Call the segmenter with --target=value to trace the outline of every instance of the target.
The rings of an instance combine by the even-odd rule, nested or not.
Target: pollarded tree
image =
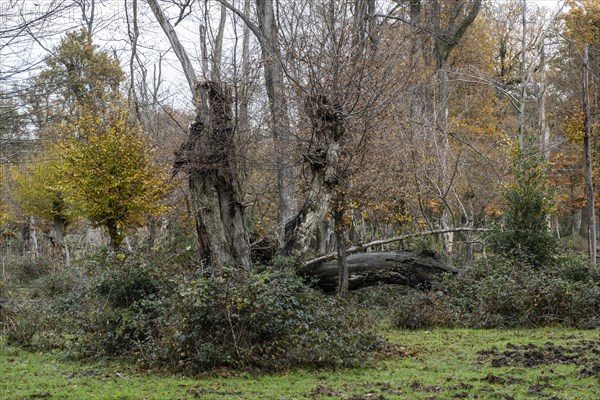
[[[140,128],[128,120],[129,112],[125,107],[111,106],[102,114],[86,112],[76,121],[63,126],[66,139],[61,143],[63,160],[62,171],[70,199],[80,205],[84,214],[94,226],[104,226],[109,234],[112,247],[118,249],[123,243],[126,228],[142,225],[147,215],[155,215],[165,210],[160,201],[169,189],[167,170],[153,163],[153,151],[149,148]]]

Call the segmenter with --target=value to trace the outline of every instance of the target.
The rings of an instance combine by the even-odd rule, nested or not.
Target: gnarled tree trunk
[[[405,285],[412,287],[429,288],[434,280],[439,278],[443,274],[447,273],[456,274],[458,270],[446,264],[444,260],[433,252],[401,251],[397,252],[373,252],[352,254],[347,257],[348,277],[348,289],[353,290],[381,283]],[[317,264],[313,264],[301,271],[303,276],[315,280],[317,286],[325,291],[335,291],[338,286],[338,263],[336,259]]]
[[[309,167],[312,176],[305,201],[296,216],[285,225],[285,237],[284,252],[289,253],[305,254],[309,249],[311,240],[319,225],[323,220],[327,212],[333,190],[339,184],[339,174],[340,142],[345,132],[343,124],[343,113],[324,96],[312,96],[306,99],[305,106],[306,111],[313,123],[313,129],[311,141],[308,151],[304,156],[305,164]]]
[[[188,140],[176,154],[175,168],[185,168],[189,175],[189,183],[199,242],[199,250],[201,257],[206,264],[216,267],[227,265],[235,265],[246,269],[250,267],[249,241],[243,219],[243,209],[234,160],[236,159],[232,113],[232,100],[229,89],[226,85],[213,82],[205,82],[196,84],[196,98],[199,104],[196,120],[191,124]]]

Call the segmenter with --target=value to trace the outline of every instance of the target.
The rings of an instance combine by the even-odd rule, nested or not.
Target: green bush
[[[513,163],[512,170],[514,180],[505,193],[506,211],[503,221],[502,230],[490,237],[492,246],[496,254],[537,267],[548,265],[556,251],[557,242],[555,237],[547,228],[547,221],[552,209],[554,192],[550,187],[546,175],[546,167],[537,152],[537,148],[530,143],[522,149],[517,149]]]
[[[600,298],[599,282],[591,280],[585,281],[569,279],[573,274],[567,271],[578,271],[575,276],[578,280],[583,276],[580,271],[587,268],[583,261],[578,265],[574,261],[566,271],[559,265],[550,265],[542,270],[501,258],[495,258],[485,262],[480,262],[466,268],[454,279],[447,280],[439,285],[439,289],[444,290],[449,302],[455,307],[459,309],[462,316],[462,324],[475,327],[531,327],[559,323],[575,326],[590,325],[598,318]]]
[[[566,254],[556,259],[542,269],[501,257],[497,257],[479,261],[469,266],[463,267],[457,276],[449,276],[434,285],[430,291],[409,291],[396,298],[389,312],[393,326],[410,329],[419,329],[443,326],[461,326],[475,328],[533,327],[556,324],[585,328],[600,326],[600,283],[596,268],[590,266],[584,258],[571,254]]]
[[[220,366],[242,368],[279,369],[302,365],[355,365],[368,362],[373,352],[383,345],[369,327],[335,298],[325,296],[309,288],[292,272],[285,270],[252,273],[230,270],[225,270],[218,274],[195,280],[180,290],[180,299],[175,302],[171,320],[168,324],[172,331],[170,344],[162,347],[169,348],[168,358],[174,360],[186,370],[196,372]]]
[[[96,256],[91,263],[99,278],[86,297],[78,303],[72,303],[72,320],[76,321],[79,352],[86,357],[129,357],[150,366],[193,373],[219,367],[270,370],[284,369],[299,366],[343,366],[364,364],[374,357],[374,353],[385,344],[374,332],[374,325],[364,314],[331,296],[327,296],[310,288],[288,267],[295,262],[288,260],[282,261],[274,268],[262,267],[261,271],[248,272],[225,268],[216,273],[194,276],[188,273],[172,275],[173,269],[165,270],[154,264],[157,259],[138,255],[116,256],[107,254]]]
[[[96,287],[98,294],[106,299],[113,308],[126,308],[132,306],[138,301],[158,292],[157,282],[149,268],[140,265],[128,266],[130,267],[114,270],[107,270],[101,278]]]

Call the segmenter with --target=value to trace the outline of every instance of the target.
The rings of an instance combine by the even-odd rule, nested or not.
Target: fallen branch
[[[375,246],[387,244],[404,240],[409,238],[423,236],[435,235],[447,233],[467,232],[490,231],[493,229],[481,228],[474,228],[462,227],[460,228],[438,230],[434,230],[417,232],[398,236],[390,238],[377,240],[370,242],[349,247],[346,251],[346,254],[351,254],[367,250],[367,249]],[[302,265],[304,270],[308,270],[312,267],[327,261],[335,259],[338,253],[329,253],[306,262]]]

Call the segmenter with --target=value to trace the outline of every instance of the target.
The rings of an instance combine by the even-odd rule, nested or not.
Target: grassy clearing
[[[31,353],[13,348],[3,348],[0,352],[0,397],[4,399],[28,399],[41,398],[64,399],[322,399],[332,398],[353,399],[443,399],[469,398],[474,399],[585,399],[596,400],[600,398],[600,330],[585,331],[556,328],[531,330],[478,330],[388,331],[389,340],[398,345],[398,353],[389,357],[374,368],[330,371],[296,371],[283,374],[254,376],[247,374],[232,376],[226,372],[194,379],[150,374],[120,363],[101,363],[85,364],[65,360],[60,353],[50,354]]]

